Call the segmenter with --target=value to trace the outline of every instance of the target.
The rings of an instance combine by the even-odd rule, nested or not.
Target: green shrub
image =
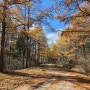
[[[11,50],[11,55],[14,57],[19,57],[20,56],[20,52],[18,50],[14,49]]]

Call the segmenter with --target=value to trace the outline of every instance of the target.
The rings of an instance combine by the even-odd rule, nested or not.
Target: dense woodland
[[[46,63],[52,63],[56,65],[57,66],[65,67],[70,69],[76,65],[78,65],[84,69],[87,73],[90,73],[90,1],[88,0],[56,0],[54,1],[54,5],[50,8],[44,9],[46,10],[41,10],[39,4],[40,4],[40,0],[0,0],[0,48],[0,72],[2,72],[5,70],[9,70],[20,69],[38,66],[38,65]],[[54,44],[48,45],[47,36],[46,38],[45,32],[43,28],[42,29],[43,25],[47,25],[49,31],[55,32],[56,30],[47,22],[47,18],[56,19],[69,25],[62,31],[58,31],[60,32],[59,37],[56,43]]]

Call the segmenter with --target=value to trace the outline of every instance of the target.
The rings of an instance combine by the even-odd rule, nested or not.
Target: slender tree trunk
[[[83,50],[84,58],[86,56],[85,51],[85,45],[83,44],[82,48],[83,46]]]
[[[30,22],[30,5],[28,8],[28,30],[29,32]]]
[[[28,67],[29,59],[29,53],[28,46],[29,48],[28,43],[29,45],[28,39],[29,37],[27,35],[27,52],[26,65],[27,69],[29,66]],[[28,6],[28,24],[27,27],[29,32],[30,22],[30,17],[29,19],[30,15],[30,6]]]
[[[35,64],[37,67],[37,57],[36,50],[37,50],[36,46],[37,44],[35,40]]]
[[[28,39],[29,37],[27,35],[27,42],[26,43],[27,47],[26,50],[27,48],[26,54],[27,52],[26,57],[26,68],[30,67],[28,66],[29,56],[29,52],[28,48],[29,50],[28,46],[29,47],[28,43]]]
[[[1,41],[1,50],[0,63],[0,72],[3,72],[3,67],[4,65],[3,66],[4,62],[4,48],[5,40],[5,36],[6,24],[5,20],[6,16],[7,3],[7,0],[4,0],[3,15],[2,26]]]
[[[25,45],[22,45],[22,51],[21,49],[22,59],[22,68],[24,68],[24,63],[25,51]],[[23,44],[24,44],[24,43],[23,42]]]
[[[31,65],[31,39],[33,38],[29,37],[30,41],[29,39],[29,68]]]
[[[25,57],[26,59],[25,55],[26,57],[26,52],[25,48],[26,50],[25,46],[26,48],[26,44],[23,40],[22,51],[22,68],[26,68],[25,63]],[[24,8],[25,8],[25,12],[24,10],[25,14],[24,12],[25,16],[24,21],[26,24],[26,4]],[[24,30],[26,30],[26,25],[24,23]]]
[[[37,58],[38,56],[37,60],[38,66],[41,62],[40,53],[40,43],[38,41],[38,51],[37,56],[38,54]]]

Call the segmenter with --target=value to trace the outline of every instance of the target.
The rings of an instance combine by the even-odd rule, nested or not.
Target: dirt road
[[[44,70],[42,67],[42,72],[43,70],[42,74],[35,76],[35,77],[33,76],[34,79],[44,78],[44,80],[40,80],[39,82],[36,82],[33,84],[32,85],[28,83],[21,86],[13,90],[90,90],[90,78],[85,75],[78,73],[73,71],[60,69],[55,67],[50,66],[48,67],[44,67]]]

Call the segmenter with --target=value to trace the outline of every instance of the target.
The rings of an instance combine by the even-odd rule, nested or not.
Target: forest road
[[[90,77],[87,76],[83,74],[78,73],[73,71],[65,70],[59,70],[59,68],[53,67],[48,67],[50,68],[46,68],[46,70],[44,72],[48,71],[49,75],[49,77],[47,76],[48,80],[47,78],[46,81],[42,82],[41,80],[38,85],[37,81],[35,84],[31,85],[28,83],[29,84],[25,84],[13,90],[90,90]],[[46,73],[44,74],[47,75]],[[45,78],[44,76],[43,78]]]

